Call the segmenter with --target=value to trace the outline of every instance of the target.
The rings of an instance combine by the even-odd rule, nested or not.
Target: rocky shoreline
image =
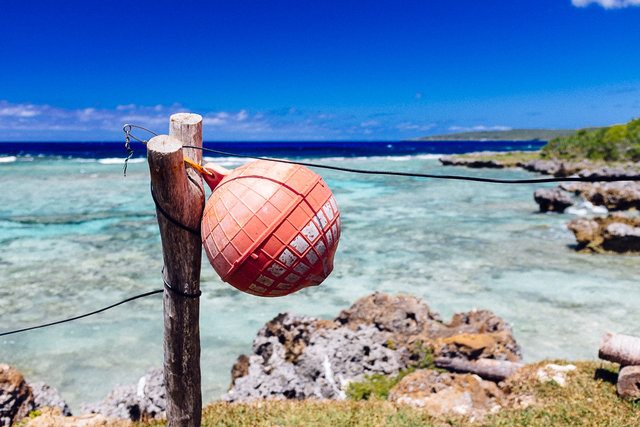
[[[618,214],[610,214],[605,218],[577,218],[568,223],[567,228],[573,232],[578,242],[576,249],[580,251],[587,251],[601,253],[640,253],[640,223],[631,216],[619,214],[626,211],[636,211],[640,209],[640,163],[629,163],[615,166],[596,164],[587,161],[573,162],[562,160],[552,160],[538,159],[523,161],[514,160],[502,161],[499,157],[505,153],[481,152],[452,156],[444,156],[439,159],[443,165],[477,168],[493,168],[520,167],[529,171],[559,177],[579,176],[594,179],[629,178],[629,181],[582,183],[563,183],[552,189],[547,188],[539,189],[534,192],[534,200],[538,204],[540,212],[551,212],[562,213],[582,199],[594,206],[601,207],[605,212],[616,211]]]
[[[640,163],[627,163],[614,166],[599,164],[587,161],[572,161],[553,159],[528,159],[526,155],[530,156],[531,152],[496,152],[485,151],[456,155],[445,155],[438,158],[443,166],[461,166],[473,168],[499,168],[520,167],[528,171],[559,177],[566,177],[574,175],[595,178],[611,177],[637,179],[640,175]],[[507,153],[512,155],[505,160],[500,158]],[[527,160],[519,159],[517,155],[520,155]]]
[[[153,368],[135,384],[124,386],[116,386],[103,401],[82,404],[78,410],[82,415],[74,417],[67,403],[56,388],[42,382],[28,382],[22,374],[9,365],[0,363],[0,426],[10,426],[28,417],[32,418],[27,425],[40,426],[56,425],[63,426],[78,426],[129,425],[122,420],[132,421],[160,419],[165,418],[166,396],[163,378],[162,368]]]
[[[392,378],[402,373],[403,377],[388,392],[389,400],[399,405],[410,405],[434,415],[450,414],[480,417],[505,409],[536,404],[534,398],[516,393],[511,381],[525,365],[521,359],[521,350],[506,322],[490,311],[474,309],[468,312],[456,313],[447,323],[420,298],[406,295],[392,296],[378,292],[358,300],[331,321],[290,313],[281,313],[262,327],[253,342],[253,354],[241,355],[233,368],[230,390],[220,399],[227,402],[249,402],[257,399],[282,400],[345,400],[353,385],[365,383],[375,376]],[[7,365],[0,365],[0,425],[10,425],[27,417],[27,426],[126,425],[132,421],[162,419],[165,415],[166,399],[161,368],[152,369],[136,384],[116,387],[102,402],[81,405],[80,416],[73,417],[62,397],[50,386],[28,383],[19,372]]]
[[[369,374],[393,375],[419,361],[421,348],[428,348],[435,358],[461,358],[466,360],[491,359],[518,362],[522,359],[520,350],[507,324],[492,312],[480,310],[457,314],[448,322],[443,322],[438,313],[432,311],[422,299],[405,295],[391,296],[378,292],[355,302],[351,308],[343,310],[332,322],[284,312],[263,327],[254,339],[252,356],[240,356],[235,366],[231,389],[221,399],[229,402],[248,401],[258,398],[293,399],[317,398],[342,400],[346,398],[345,390],[349,383],[362,381]]]

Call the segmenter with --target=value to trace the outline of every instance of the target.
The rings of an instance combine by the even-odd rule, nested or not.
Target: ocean
[[[447,320],[455,313],[475,308],[491,310],[510,323],[526,361],[563,358],[574,360],[596,358],[600,336],[607,332],[640,334],[640,294],[636,289],[640,260],[635,256],[578,254],[571,248],[575,241],[565,224],[577,215],[593,215],[598,211],[586,203],[564,214],[539,214],[532,193],[543,185],[506,185],[385,176],[352,174],[317,169],[334,192],[342,216],[342,233],[332,274],[322,285],[282,298],[265,299],[241,293],[220,280],[204,258],[201,281],[201,356],[203,402],[215,400],[230,386],[230,370],[238,355],[250,353],[253,336],[266,321],[285,311],[331,319],[357,299],[377,291],[418,295]],[[134,144],[135,155],[123,177],[123,161],[127,154],[122,143],[0,143],[0,332],[31,326],[96,310],[133,295],[161,288],[162,254],[153,201],[149,192],[149,174],[143,145]],[[72,323],[0,337],[0,363],[12,364],[31,381],[44,381],[57,388],[76,412],[81,402],[102,400],[115,385],[135,383],[149,368],[162,365],[162,296],[154,295]],[[207,147],[244,154],[293,158],[344,167],[438,174],[454,174],[516,179],[536,176],[523,170],[477,170],[442,166],[437,159],[440,154],[488,150],[538,149],[542,142],[366,142],[306,143],[204,143]],[[230,169],[245,163],[246,158],[207,158]]]

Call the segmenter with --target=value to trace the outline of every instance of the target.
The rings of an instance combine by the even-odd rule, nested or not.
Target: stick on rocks
[[[505,360],[486,359],[486,358],[475,360],[469,360],[462,358],[457,358],[439,357],[434,360],[437,367],[452,371],[476,374],[485,379],[496,381],[501,381],[507,378],[514,372],[525,365],[523,362],[513,362]]]

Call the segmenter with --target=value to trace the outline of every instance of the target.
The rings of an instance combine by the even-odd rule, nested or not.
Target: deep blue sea
[[[250,353],[253,336],[263,324],[285,310],[330,319],[358,299],[377,290],[421,296],[446,319],[456,312],[477,308],[493,310],[510,324],[528,362],[545,358],[596,359],[600,336],[606,332],[640,334],[640,294],[637,290],[638,257],[578,254],[571,248],[575,241],[565,224],[576,216],[603,213],[584,203],[563,214],[540,214],[532,197],[537,185],[505,185],[357,174],[317,169],[334,192],[341,213],[343,229],[332,275],[321,285],[283,298],[265,299],[244,294],[221,282],[205,258],[202,271],[201,324],[203,400],[214,400],[229,387],[231,367],[240,353]],[[122,168],[127,153],[122,143],[0,143],[0,332],[57,320],[100,308],[133,295],[161,288],[162,254],[154,207],[149,191],[149,174],[144,145],[134,144],[135,155],[124,178]],[[150,367],[162,365],[162,297],[157,294],[72,323],[0,338],[0,362],[15,365],[30,381],[44,381],[59,389],[76,411],[82,401],[102,400],[115,385],[135,383]],[[437,159],[440,154],[488,150],[538,149],[542,142],[441,142],[215,143],[204,146],[242,154],[307,159],[341,167],[441,174],[460,174],[502,178],[536,177],[523,169],[477,170],[442,166]],[[230,169],[246,163],[246,159],[215,156],[206,158]]]
[[[536,150],[543,146],[545,142],[537,141],[514,142],[510,141],[465,141],[461,142],[447,141],[316,141],[297,142],[204,142],[204,146],[215,150],[245,155],[285,157],[311,157],[342,156],[347,157],[370,156],[393,156],[432,153],[430,154],[453,154],[487,150],[491,151]],[[128,155],[123,143],[115,142],[70,143],[66,142],[27,142],[5,143],[0,142],[0,156],[47,156],[85,158],[118,158]],[[146,148],[142,143],[134,141],[130,144],[135,157],[146,157]]]

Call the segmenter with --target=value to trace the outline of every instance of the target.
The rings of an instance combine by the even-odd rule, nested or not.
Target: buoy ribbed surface
[[[201,231],[204,248],[210,262],[222,279],[242,291],[259,296],[271,297],[287,295],[309,286],[319,285],[331,272],[341,228],[340,215],[334,196],[320,176],[303,166],[257,160],[234,170],[216,186],[207,202],[203,216]]]

